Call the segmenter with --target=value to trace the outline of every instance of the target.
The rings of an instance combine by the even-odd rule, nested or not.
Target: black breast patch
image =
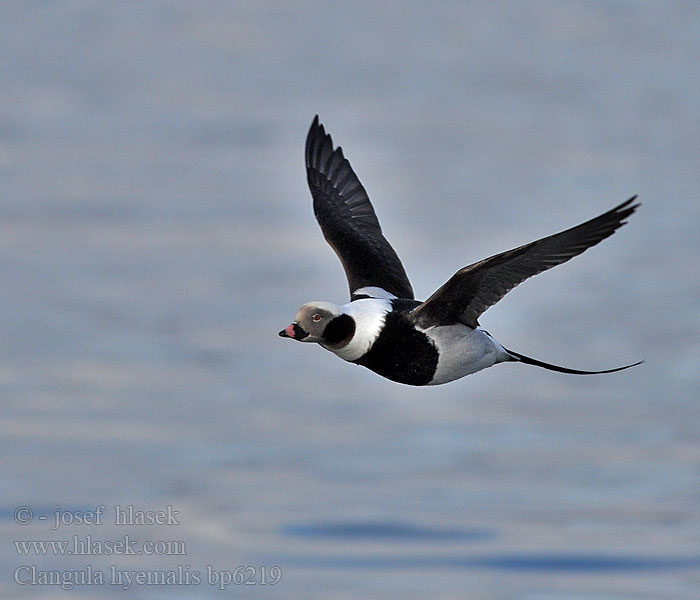
[[[438,351],[430,339],[422,332],[418,331],[402,312],[391,312],[387,314],[384,326],[380,334],[368,352],[354,363],[362,365],[387,378],[400,383],[419,386],[428,384],[434,376],[438,361]]]

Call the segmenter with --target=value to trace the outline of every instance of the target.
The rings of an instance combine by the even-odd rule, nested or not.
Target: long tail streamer
[[[538,360],[521,354],[508,349],[504,348],[513,358],[516,361],[558,372],[570,374],[583,375],[600,374],[611,373],[624,370],[641,364],[645,362],[644,360],[628,365],[610,369],[595,371],[588,371],[572,369],[555,365]]]

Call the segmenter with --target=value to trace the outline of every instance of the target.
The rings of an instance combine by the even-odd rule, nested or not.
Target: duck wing
[[[308,134],[305,152],[308,183],[313,199],[314,213],[326,240],[337,254],[344,268],[353,299],[364,296],[379,297],[414,298],[413,290],[399,258],[383,234],[379,222],[365,190],[342,151],[341,147],[333,148],[333,142],[316,115]]]
[[[478,318],[487,309],[496,303],[507,293],[526,279],[571,259],[613,234],[637,208],[639,204],[633,204],[636,195],[607,212],[567,230],[490,257],[461,269],[423,303],[410,313],[410,317],[421,327],[461,322],[473,328],[478,327]]]

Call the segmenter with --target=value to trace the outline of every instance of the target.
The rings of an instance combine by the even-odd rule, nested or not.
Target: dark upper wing
[[[411,313],[412,318],[423,327],[452,322],[461,322],[471,327],[478,326],[478,317],[488,308],[497,302],[508,292],[527,278],[565,262],[613,234],[637,208],[640,204],[632,204],[636,195],[615,208],[593,219],[567,230],[491,257],[461,269],[429,298]]]
[[[313,198],[315,216],[327,241],[341,260],[348,280],[351,294],[364,287],[379,287],[399,298],[413,298],[413,290],[398,256],[383,235],[377,218],[365,190],[339,147],[334,150],[331,136],[327,134],[316,116],[309,131],[306,144],[306,162],[308,182]]]

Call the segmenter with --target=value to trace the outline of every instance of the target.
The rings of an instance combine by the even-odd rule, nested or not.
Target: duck
[[[316,114],[308,133],[305,148],[306,171],[316,219],[326,240],[337,255],[344,269],[350,292],[350,302],[340,305],[326,301],[308,302],[300,307],[291,323],[279,332],[279,336],[306,343],[316,343],[345,361],[363,366],[381,376],[398,383],[415,386],[439,385],[454,381],[500,363],[523,363],[566,374],[589,375],[618,372],[639,365],[642,361],[614,368],[592,371],[567,368],[539,360],[508,349],[479,325],[479,317],[515,287],[530,277],[568,261],[612,235],[640,205],[636,195],[601,215],[568,229],[492,256],[462,268],[423,302],[417,299],[398,255],[384,235],[369,196],[340,147],[336,147]]]

